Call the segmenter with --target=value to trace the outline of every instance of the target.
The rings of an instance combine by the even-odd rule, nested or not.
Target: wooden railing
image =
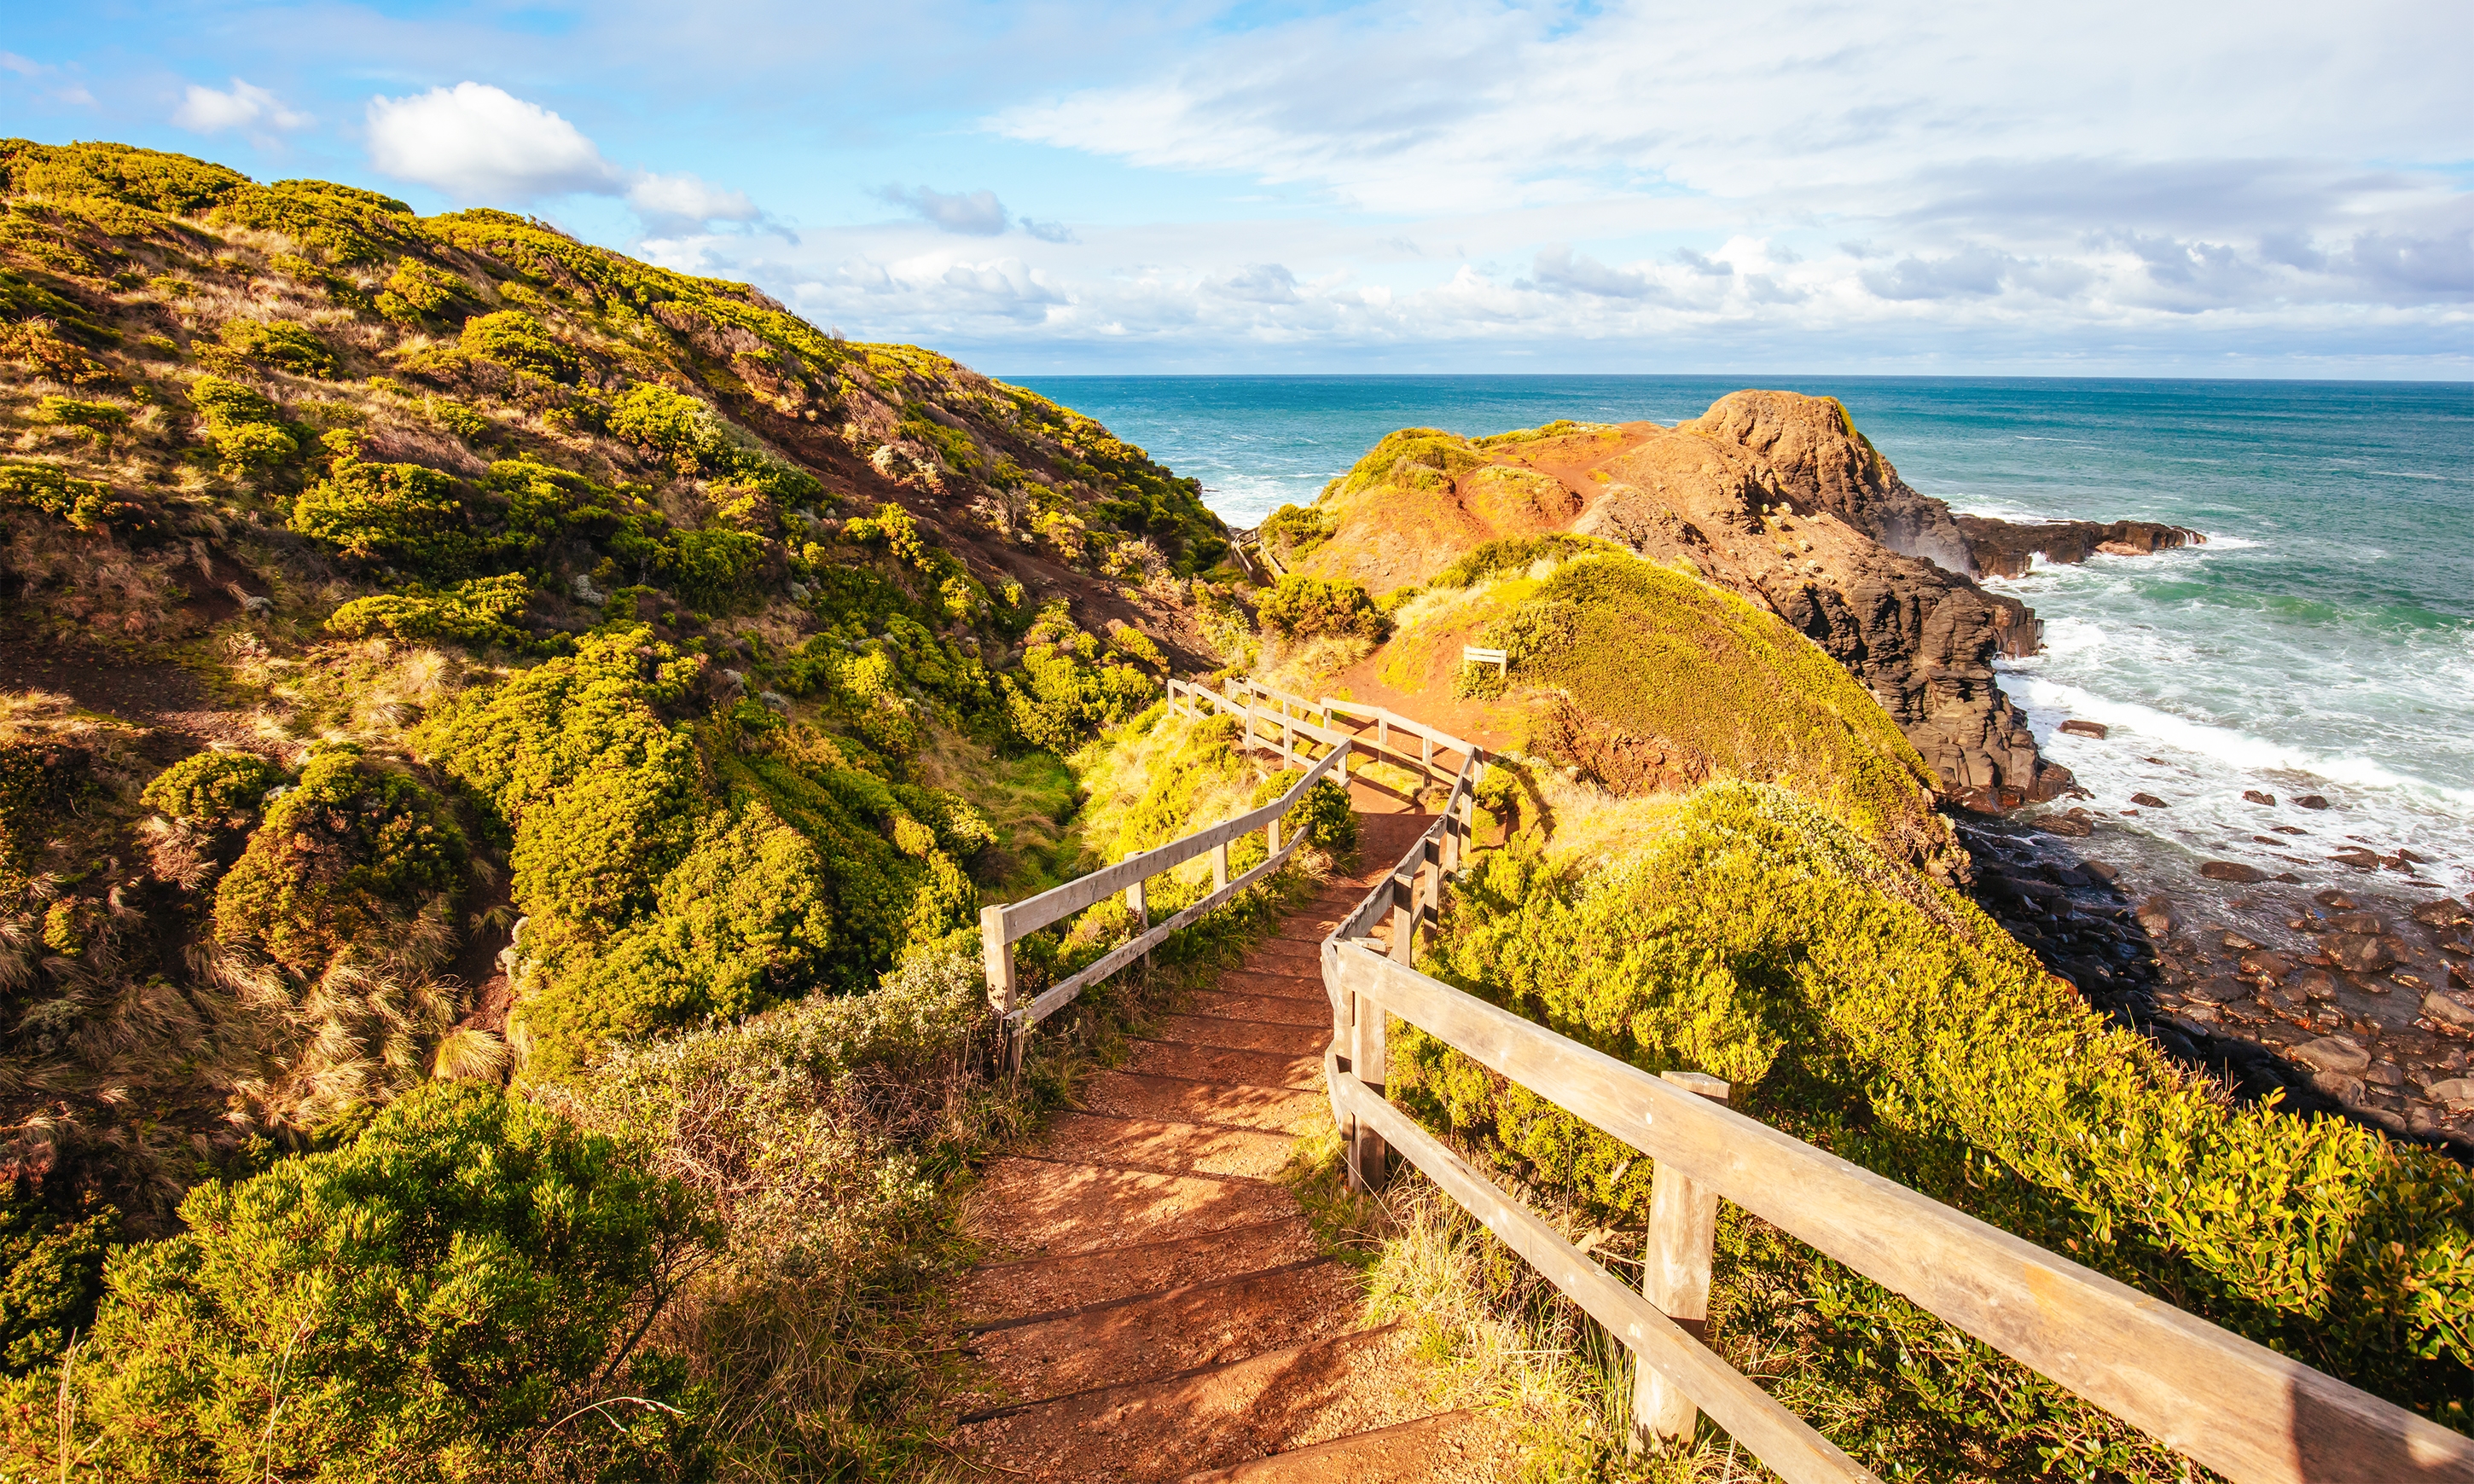
[[[2382,1484],[2432,1480],[2474,1481],[2474,1441],[1728,1109],[1723,1082],[1685,1072],[1657,1077],[1420,973],[1411,967],[1417,932],[1434,922],[1442,885],[1467,847],[1467,795],[1484,764],[1468,750],[1443,815],[1322,945],[1322,968],[1335,1020],[1325,1075],[1353,1185],[1379,1185],[1390,1152],[1412,1162],[1631,1351],[1636,1359],[1635,1426],[1642,1438],[1689,1439],[1699,1410],[1790,1482],[1876,1478],[1702,1343],[1718,1200],[1733,1202],[2238,1484]],[[1641,1292],[1610,1274],[1386,1099],[1386,1017],[1406,1021],[1657,1161]],[[1369,936],[1387,914],[1392,924],[1388,945]]]

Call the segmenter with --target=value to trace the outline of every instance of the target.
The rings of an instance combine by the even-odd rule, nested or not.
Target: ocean
[[[1936,378],[1760,378],[1615,376],[1041,377],[1020,382],[1093,417],[1179,472],[1201,479],[1208,503],[1233,525],[1250,526],[1281,502],[1306,503],[1387,431],[1415,424],[1482,435],[1554,419],[1682,421],[1746,384],[1836,396],[1909,484],[1964,511],[2013,518],[2154,518],[2206,532],[2207,545],[2146,558],[2104,558],[1986,585],[2028,602],[2047,625],[2044,653],[2004,666],[2002,680],[2051,757],[2071,768],[2116,824],[2084,843],[2091,852],[2163,887],[2208,860],[2241,860],[2319,884],[2367,884],[2327,852],[2356,843],[2426,856],[2419,881],[2463,894],[2474,881],[2474,385],[2451,384]],[[2057,731],[2074,716],[2106,725],[2103,740]],[[2332,802],[2324,813],[2292,808],[2287,801],[2316,793]],[[2122,815],[2143,790],[2170,806]],[[2384,871],[2382,888],[2413,895],[2413,882]],[[2244,800],[2246,789],[2277,797],[2272,810]]]

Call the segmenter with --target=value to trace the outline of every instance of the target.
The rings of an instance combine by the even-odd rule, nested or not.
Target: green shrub
[[[376,302],[380,312],[395,321],[417,323],[423,316],[438,314],[470,292],[463,280],[409,256],[400,260],[397,267],[384,283]]]
[[[277,406],[261,394],[235,382],[212,375],[201,377],[189,390],[190,400],[199,409],[206,435],[221,456],[221,473],[236,479],[254,470],[270,468],[291,459],[299,450],[299,441],[281,421]]]
[[[188,156],[103,142],[83,142],[55,147],[15,139],[0,141],[0,174],[8,194],[102,198],[177,216],[202,212],[252,182],[240,173]]]
[[[303,375],[331,379],[340,372],[332,352],[313,331],[294,321],[226,320],[218,331],[220,347],[200,348],[201,358],[249,361]]]
[[[286,180],[265,187],[244,184],[224,195],[211,214],[213,220],[280,233],[335,264],[356,264],[381,261],[388,248],[415,240],[417,231],[409,205],[398,200],[334,182]]]
[[[127,410],[113,404],[48,395],[38,399],[35,413],[36,420],[74,428],[88,442],[109,444],[128,424],[131,417]]]
[[[1291,573],[1261,600],[1257,611],[1263,625],[1285,638],[1351,637],[1374,640],[1382,637],[1387,624],[1362,585],[1352,580],[1334,582]]]
[[[442,639],[472,645],[521,646],[527,636],[513,625],[520,619],[532,591],[522,575],[472,579],[436,591],[416,586],[403,592],[360,598],[340,606],[326,621],[327,631],[341,637],[357,638],[380,633],[406,639]]]
[[[675,531],[668,540],[667,577],[681,599],[699,611],[721,614],[741,609],[762,596],[758,580],[765,566],[766,543],[759,538],[725,527]]]
[[[2322,1369],[2462,1427],[2446,1404],[2474,1386],[2474,1175],[2441,1158],[2348,1122],[2229,1105],[2216,1086],[2176,1068],[2141,1037],[2111,1027],[1964,898],[1892,862],[1814,804],[1776,787],[1728,781],[1702,789],[1654,848],[1582,875],[1561,875],[1519,850],[1481,857],[1437,938],[1441,969],[1487,997],[1647,1070],[1706,1070],[1734,1083],[1737,1106],[1754,1116]],[[1422,1037],[1411,1035],[1393,1084],[1420,1113],[1484,1138],[1526,1177],[1627,1221],[1646,1212],[1650,1161]]]
[[[1282,504],[1260,524],[1259,534],[1262,540],[1282,562],[1292,562],[1306,556],[1335,534],[1338,522],[1331,513],[1316,508],[1292,504]]]
[[[27,884],[22,873],[31,864],[54,826],[60,811],[68,805],[83,780],[82,755],[32,741],[0,741],[0,903],[12,903]]]
[[[383,934],[408,922],[437,898],[454,891],[462,882],[466,851],[461,834],[426,790],[409,777],[374,766],[353,744],[327,748],[310,758],[294,788],[273,800],[240,857],[217,888],[213,933],[222,944],[251,946],[285,968],[315,972],[348,947],[384,950]]]
[[[569,382],[574,379],[579,364],[574,352],[552,336],[536,317],[521,311],[502,311],[467,320],[460,334],[460,347],[469,354],[554,381]]]
[[[1156,693],[1155,682],[1141,670],[1107,657],[1099,640],[1073,626],[1063,601],[1046,604],[1029,634],[1018,673],[1001,677],[1010,728],[1025,742],[1064,755],[1100,729],[1116,724],[1150,705]]]
[[[1626,548],[1597,538],[1558,533],[1539,537],[1497,539],[1483,543],[1443,569],[1425,586],[1430,589],[1467,588],[1492,577],[1518,574],[1540,561],[1559,562],[1580,556],[1619,554]]]
[[[143,506],[117,498],[109,486],[99,482],[74,478],[53,466],[0,463],[0,507],[15,505],[47,513],[85,533],[112,529],[139,532],[155,524]]]
[[[353,560],[398,565],[434,579],[461,577],[484,553],[484,544],[472,533],[458,482],[446,473],[421,465],[367,462],[353,457],[335,458],[327,478],[308,486],[295,501],[290,527]]]
[[[118,1216],[109,1207],[62,1213],[18,1182],[0,1202],[0,1374],[19,1377],[59,1360],[73,1335],[90,1325],[94,1306],[102,1291],[102,1270]]]
[[[282,772],[255,753],[206,751],[178,761],[162,771],[144,788],[140,802],[157,813],[179,822],[217,828],[238,827],[256,817],[266,793],[284,780]]]
[[[199,1185],[182,1205],[184,1233],[113,1255],[93,1329],[65,1381],[56,1369],[14,1384],[0,1414],[12,1475],[51,1477],[60,1472],[61,1392],[73,1405],[82,1476],[117,1480],[462,1480],[528,1476],[546,1465],[553,1475],[642,1480],[680,1476],[701,1445],[672,1407],[691,1400],[678,1364],[634,1355],[640,1316],[663,1299],[707,1229],[692,1198],[677,1182],[643,1173],[607,1138],[584,1135],[553,1113],[469,1082],[423,1086],[377,1113],[358,1138],[334,1150],[285,1160],[245,1182]],[[594,1427],[549,1430],[576,1408],[597,1404]]]

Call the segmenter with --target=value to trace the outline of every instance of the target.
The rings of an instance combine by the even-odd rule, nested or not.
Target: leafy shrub
[[[1306,556],[1335,534],[1338,522],[1328,511],[1292,504],[1281,504],[1259,527],[1260,539],[1285,562]]]
[[[513,625],[520,619],[532,591],[522,575],[512,574],[469,580],[436,591],[416,586],[403,592],[354,599],[339,607],[326,621],[327,631],[341,637],[357,638],[380,633],[406,639],[443,639],[473,645],[521,645],[527,636]]]
[[[19,1377],[59,1359],[74,1332],[89,1325],[102,1286],[102,1269],[118,1215],[108,1207],[63,1214],[19,1182],[0,1202],[0,1374]]]
[[[236,827],[256,816],[266,793],[284,779],[281,771],[260,755],[244,752],[206,751],[178,761],[162,771],[144,788],[140,802],[157,813],[178,822],[218,828]]]
[[[252,182],[240,173],[188,156],[99,141],[52,146],[15,139],[0,141],[0,167],[9,194],[103,198],[175,216],[202,212]]]
[[[292,529],[354,560],[399,565],[433,578],[461,577],[483,554],[483,544],[471,533],[457,480],[447,474],[421,465],[371,462],[341,456],[332,463],[327,478],[308,486],[296,500],[290,521]]]
[[[823,488],[813,477],[739,443],[702,401],[653,382],[640,382],[618,398],[606,422],[612,435],[658,453],[680,474],[733,479],[761,491],[786,505],[813,498]]]
[[[101,482],[73,478],[53,466],[0,463],[0,506],[15,505],[50,514],[85,533],[112,529],[140,532],[150,529],[155,523],[143,506],[118,498],[109,487]]]
[[[1155,695],[1155,682],[1141,670],[1107,657],[1099,640],[1073,626],[1062,600],[1044,606],[1027,640],[1019,674],[1002,677],[1010,726],[1030,745],[1064,754],[1073,751],[1091,731],[1119,722],[1149,705]]]
[[[1815,805],[1779,788],[1726,781],[1695,793],[1672,829],[1648,850],[1580,876],[1558,874],[1527,851],[1482,856],[1437,939],[1443,971],[1492,999],[1642,1068],[1708,1070],[1735,1084],[1737,1107],[1780,1128],[2327,1371],[2462,1425],[2444,1406],[2474,1383],[2474,1176],[2436,1155],[2342,1121],[2228,1105],[2219,1090],[2089,1010],[1967,900],[1884,857]],[[1650,1162],[1421,1036],[1411,1035],[1395,1084],[1419,1113],[1488,1139],[1508,1164],[1623,1220],[1646,1212]]]
[[[379,194],[327,181],[286,180],[265,187],[246,183],[223,195],[211,214],[213,220],[281,233],[333,264],[355,264],[381,261],[387,249],[415,240],[417,231],[407,203]]]
[[[263,822],[217,890],[213,926],[218,942],[251,946],[283,967],[313,972],[353,944],[369,945],[391,924],[406,922],[438,896],[453,892],[462,881],[466,852],[463,837],[428,792],[409,777],[374,766],[354,744],[325,748],[307,762],[296,786],[268,804]]]
[[[1263,597],[1256,610],[1263,625],[1285,638],[1351,637],[1372,640],[1381,638],[1385,631],[1385,620],[1362,585],[1354,581],[1329,581],[1294,574],[1282,578],[1274,589]]]
[[[575,353],[549,334],[538,318],[521,311],[502,311],[467,320],[460,334],[460,347],[470,354],[555,381],[572,381],[579,367]]]
[[[759,538],[719,525],[674,532],[667,544],[667,576],[680,598],[697,610],[719,614],[736,610],[760,596],[758,579],[765,567],[766,544]]]
[[[129,423],[130,416],[127,409],[109,403],[47,395],[38,399],[35,413],[36,420],[74,428],[89,442],[107,444]]]
[[[1425,585],[1430,589],[1469,587],[1493,577],[1521,572],[1539,562],[1560,562],[1578,556],[1619,554],[1626,549],[1601,539],[1557,532],[1540,537],[1507,539],[1485,542],[1453,562]]]
[[[222,472],[228,477],[239,477],[252,470],[272,467],[292,458],[299,450],[298,440],[281,423],[277,406],[261,394],[231,380],[205,375],[190,388],[190,400],[200,411],[206,435],[222,455]]]
[[[668,1404],[688,1400],[679,1365],[633,1355],[634,1336],[705,1231],[693,1198],[677,1182],[642,1172],[608,1138],[584,1134],[554,1114],[473,1083],[421,1087],[377,1113],[356,1140],[285,1161],[236,1185],[204,1184],[182,1204],[182,1234],[113,1255],[92,1333],[65,1378],[55,1369],[11,1386],[0,1415],[13,1472],[49,1477],[61,1471],[59,1393],[68,1393],[86,1472],[106,1479],[261,1480],[271,1476],[376,1481],[506,1478],[539,1467],[611,1479],[672,1477],[698,1445],[671,1412],[622,1396]],[[593,1404],[602,1416],[593,1429],[551,1430],[569,1413]]]
[[[424,316],[438,314],[469,292],[463,281],[417,258],[401,258],[376,297],[376,308],[389,319],[415,324]]]
[[[332,379],[339,371],[332,352],[313,331],[293,321],[227,320],[219,329],[220,347],[200,348],[202,358],[226,362],[246,361],[274,367],[303,375]]]

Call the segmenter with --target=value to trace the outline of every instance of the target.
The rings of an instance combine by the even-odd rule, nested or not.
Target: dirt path
[[[1354,1484],[1508,1478],[1516,1471],[1508,1429],[1482,1413],[1433,1411],[1431,1383],[1400,1326],[1370,1327],[1356,1273],[1318,1252],[1304,1211],[1274,1176],[1322,1103],[1322,1058],[1332,1024],[1318,968],[1319,943],[1430,822],[1392,796],[1352,785],[1365,868],[1335,881],[1140,1047],[1128,1065],[1093,1080],[1080,1110],[1057,1116],[1037,1152],[996,1161],[985,1172],[976,1232],[996,1258],[975,1272],[962,1299],[981,1354],[1020,1402],[963,1421],[965,1450],[1010,1474],[1047,1480]]]

